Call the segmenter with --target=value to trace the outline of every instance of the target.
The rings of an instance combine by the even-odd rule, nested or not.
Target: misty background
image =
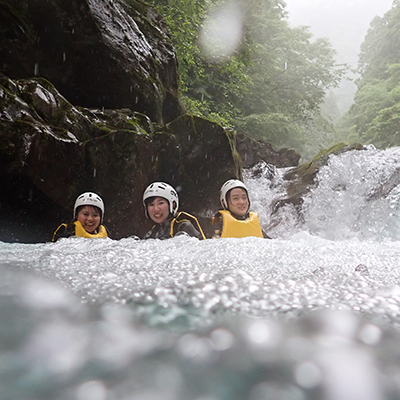
[[[286,0],[287,7],[286,8],[289,14],[289,21],[292,27],[300,25],[309,26],[311,33],[317,37],[323,37],[328,38],[337,52],[337,62],[342,64],[348,64],[353,70],[357,68],[358,58],[361,45],[372,21],[377,16],[381,17],[390,10],[394,0]],[[348,76],[351,80],[343,80],[339,87],[332,91],[335,96],[340,114],[344,114],[352,104],[356,88],[354,81],[358,76],[356,73],[349,73]]]

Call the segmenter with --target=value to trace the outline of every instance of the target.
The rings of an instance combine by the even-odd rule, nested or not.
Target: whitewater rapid
[[[52,243],[28,244],[0,243],[0,316],[0,392],[4,399],[151,400],[249,400],[284,399],[375,400],[400,398],[400,239],[398,227],[398,187],[393,183],[400,159],[400,149],[381,151],[371,147],[365,151],[351,152],[333,158],[318,176],[318,184],[305,201],[300,224],[293,207],[280,210],[281,226],[271,225],[271,206],[275,198],[284,195],[283,170],[255,177],[248,171],[244,177],[251,194],[252,208],[259,213],[264,228],[270,227],[271,240],[257,238],[196,240],[188,237],[142,241],[129,238],[120,240],[71,238]]]

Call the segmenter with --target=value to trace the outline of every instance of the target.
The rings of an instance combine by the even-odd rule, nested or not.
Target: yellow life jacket
[[[74,221],[75,227],[75,235],[79,237],[90,238],[101,238],[108,237],[108,234],[106,229],[103,225],[99,225],[97,229],[98,233],[92,234],[88,232],[84,229],[82,225],[79,221]]]
[[[258,217],[258,214],[254,212],[249,212],[249,218],[243,220],[239,220],[232,216],[232,214],[227,210],[221,210],[219,211],[222,216],[222,231],[220,237],[223,238],[240,238],[252,236],[257,237],[263,238],[263,234]]]
[[[179,223],[187,221],[188,222],[192,223],[192,224],[199,232],[201,236],[200,240],[201,239],[206,239],[206,238],[198,221],[196,217],[192,215],[182,211],[183,212],[179,212],[177,216],[173,219],[171,221],[170,233],[171,237],[174,237],[177,232],[179,227]]]
[[[108,237],[108,234],[106,229],[103,225],[99,225],[98,229],[98,233],[94,234],[91,234],[84,229],[82,225],[79,221],[74,221],[75,229],[75,236],[87,238],[101,238]],[[66,223],[62,223],[56,230],[53,235],[52,241],[54,242],[55,240],[56,234],[63,225],[67,230],[68,226]]]

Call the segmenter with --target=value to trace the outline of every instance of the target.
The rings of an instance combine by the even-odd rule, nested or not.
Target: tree
[[[335,53],[329,42],[324,39],[311,40],[312,36],[308,29],[304,27],[293,29],[289,27],[285,5],[283,0],[193,0],[151,0],[164,17],[178,56],[181,94],[188,112],[201,115],[229,125],[254,137],[259,137],[269,141],[276,147],[292,147],[301,152],[303,144],[309,142],[308,137],[311,125],[316,131],[325,129],[327,125],[320,117],[320,107],[323,102],[327,88],[337,85],[344,71],[344,67],[335,65]],[[206,58],[200,47],[198,39],[200,33],[208,24],[210,14],[221,9],[229,11],[235,7],[241,10],[242,34],[240,44],[228,58]],[[314,135],[312,140],[319,151]],[[218,20],[214,26],[217,32]]]
[[[241,103],[248,79],[246,72],[246,65],[248,58],[245,48],[241,48],[228,60],[221,62],[214,62],[204,57],[199,44],[199,34],[210,11],[216,5],[210,0],[151,0],[150,3],[156,6],[157,10],[161,13],[165,21],[173,43],[175,47],[179,64],[178,68],[181,94],[184,105],[189,113],[201,115],[226,123],[241,112],[236,106]]]
[[[400,120],[400,43],[398,39],[400,32],[400,3],[395,1],[391,9],[382,17],[376,17],[373,21],[362,45],[359,61],[359,71],[361,76],[357,83],[358,89],[354,99],[354,103],[345,117],[343,124],[347,126],[352,140],[358,140],[365,143],[372,143],[377,146],[383,148],[400,144],[400,136],[397,124]]]
[[[307,27],[290,28],[286,18],[285,3],[281,1],[250,0],[246,9],[247,34],[251,49],[251,61],[248,71],[251,82],[245,95],[241,116],[236,119],[236,127],[251,136],[265,139],[277,147],[292,147],[308,157],[313,150],[317,152],[323,147],[334,145],[334,131],[329,119],[322,117],[320,111],[327,89],[338,84],[345,70],[345,66],[336,66],[335,61],[335,52],[328,41],[324,39],[312,40],[312,36]]]

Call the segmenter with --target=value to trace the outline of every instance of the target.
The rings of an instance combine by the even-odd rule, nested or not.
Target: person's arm
[[[178,224],[178,229],[175,235],[176,236],[178,236],[184,234],[200,239],[201,235],[199,231],[195,228],[191,222],[187,221],[183,221],[179,223]]]
[[[63,223],[58,227],[54,233],[52,238],[52,242],[56,242],[59,238],[67,238],[75,235],[75,227],[73,223],[69,224]]]
[[[151,228],[153,229],[151,229],[143,236],[143,240],[148,240],[146,239],[154,238],[154,227]]]

